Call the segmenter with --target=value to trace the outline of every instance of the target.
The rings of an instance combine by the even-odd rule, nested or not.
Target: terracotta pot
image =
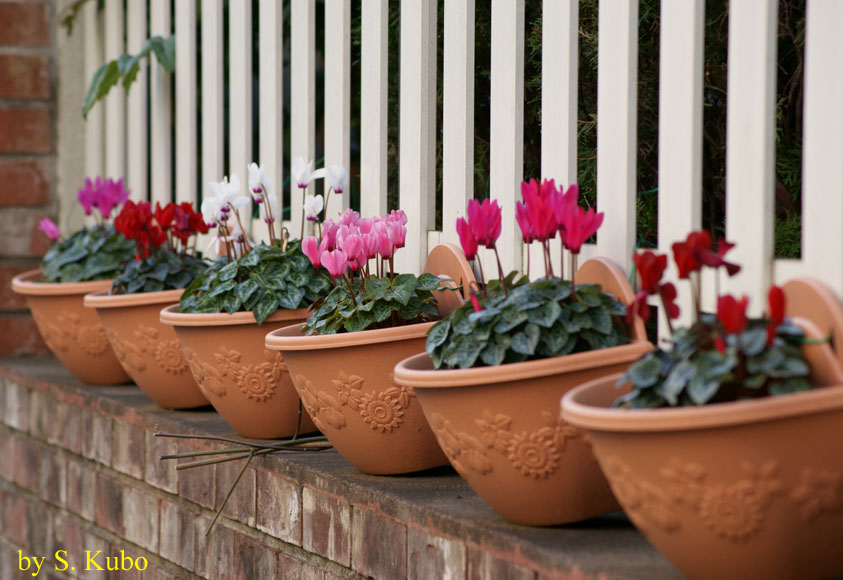
[[[395,383],[413,387],[438,440],[454,467],[489,505],[508,520],[525,525],[551,525],[573,522],[617,510],[618,506],[593,456],[588,442],[581,432],[558,418],[558,401],[565,392],[585,381],[622,370],[651,349],[642,325],[634,328],[635,340],[627,345],[545,359],[470,369],[434,370],[431,358],[425,352],[402,361],[395,368]],[[598,283],[625,303],[633,299],[633,292],[620,269],[609,261],[597,258],[584,263],[577,276],[577,283]]]
[[[201,391],[227,423],[242,437],[265,439],[290,437],[295,433],[299,411],[299,398],[292,384],[285,362],[279,353],[267,351],[264,347],[264,337],[267,331],[305,320],[307,309],[279,310],[259,326],[251,312],[203,314],[179,313],[177,304],[160,310],[160,319],[163,324],[172,326],[182,347],[185,358]],[[306,413],[302,412],[300,433],[311,432],[316,428]]]
[[[109,341],[125,371],[145,394],[158,405],[165,408],[180,409],[204,406],[209,404],[193,378],[173,328],[161,323],[159,319],[162,306],[178,303],[182,289],[111,296],[106,290],[85,295],[84,306],[95,309],[104,327]]]
[[[83,297],[90,292],[108,290],[113,280],[103,280],[73,283],[54,283],[40,282],[43,272],[38,269],[22,273],[12,279],[12,288],[16,293],[24,295],[40,333],[52,353],[82,382],[94,385],[110,385],[127,383],[130,379],[121,366],[107,339],[105,330],[95,312],[83,306]]]
[[[814,383],[827,386],[809,391],[758,400],[715,404],[697,407],[632,410],[611,408],[611,402],[625,391],[614,388],[619,375],[592,381],[571,391],[562,400],[562,418],[587,431],[598,459],[616,495],[632,521],[665,556],[690,578],[792,579],[827,578],[843,574],[843,440],[843,373],[840,340],[832,350],[827,343],[806,347]],[[835,337],[841,336],[843,316],[832,295],[814,282],[802,280],[785,284],[789,315],[809,315],[813,320],[796,320],[810,337],[826,335],[829,328],[836,328]]]
[[[303,336],[298,324],[267,334],[266,347],[282,352],[303,402],[319,428],[343,457],[361,472],[378,475],[407,473],[444,465],[448,462],[425,419],[413,389],[394,384],[393,369],[397,361],[424,350],[427,332],[434,322],[400,327],[321,336]],[[443,291],[438,300],[439,313],[446,314],[459,305],[474,277],[461,251],[451,244],[442,244],[433,249],[426,263],[425,271],[450,278],[463,287],[463,292]]]

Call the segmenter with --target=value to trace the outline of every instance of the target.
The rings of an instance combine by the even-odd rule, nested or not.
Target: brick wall
[[[591,580],[680,577],[629,523],[616,517],[570,527],[528,528],[503,522],[452,470],[445,468],[411,476],[373,477],[358,473],[333,450],[310,453],[295,452],[258,458],[249,466],[211,535],[205,536],[211,518],[241,467],[242,461],[177,471],[172,463],[158,461],[159,455],[215,448],[213,442],[154,437],[154,431],[232,435],[221,419],[211,411],[172,412],[157,408],[135,387],[83,387],[51,358],[0,360],[0,579],[32,578],[19,570],[17,554],[45,556],[67,549],[68,561],[82,562],[84,549],[146,558],[150,567],[141,578],[182,579],[344,578],[437,579]],[[87,579],[104,577],[99,572],[77,569],[70,577]],[[53,571],[38,578],[68,578]],[[50,556],[47,568],[55,568],[56,560]],[[115,577],[136,578],[136,573],[126,573]]]
[[[44,353],[46,349],[22,300],[11,293],[8,283],[15,274],[37,266],[39,257],[49,248],[49,242],[36,226],[43,216],[56,220],[55,181],[56,141],[55,136],[56,98],[52,1],[0,0],[0,233],[0,356]]]

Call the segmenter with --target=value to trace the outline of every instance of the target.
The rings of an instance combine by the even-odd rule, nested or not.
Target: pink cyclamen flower
[[[472,304],[473,308],[475,312],[481,312],[483,309],[479,302],[477,295],[475,292],[471,292],[470,296],[470,300]]]
[[[360,218],[358,225],[361,234],[367,234],[371,232],[374,222],[372,218]]]
[[[391,210],[389,217],[394,221],[396,221],[404,225],[408,224],[408,218],[406,214],[403,210],[400,209],[396,210]]]
[[[365,249],[363,241],[360,235],[356,234],[348,234],[343,239],[340,245],[340,249],[345,253],[348,259],[349,265],[353,270],[357,270],[362,264],[357,258]]]
[[[456,222],[456,228],[460,241],[460,243],[467,260],[473,260],[476,256],[478,248],[478,242],[468,222],[463,218],[458,218]]]
[[[301,245],[302,251],[310,260],[314,268],[320,268],[320,252],[318,240],[312,236],[308,236],[303,239]]]
[[[38,228],[40,231],[44,232],[51,241],[57,241],[60,236],[60,231],[58,226],[53,221],[48,218],[44,218],[40,220]]]
[[[122,178],[115,182],[113,179],[109,178],[102,182],[96,202],[98,208],[105,219],[109,218],[112,210],[121,205],[129,198],[130,190],[124,188]]]
[[[360,219],[359,213],[349,208],[345,211],[341,217],[340,221],[341,225],[345,225],[349,227],[357,227]]]
[[[469,201],[467,209],[468,221],[479,245],[482,245],[488,248],[494,248],[496,241],[501,233],[501,209],[497,202],[487,199],[480,203],[473,199]]]
[[[97,204],[97,194],[94,183],[92,182],[90,178],[86,178],[84,186],[77,191],[77,201],[82,205],[85,215],[90,215],[93,207]]]
[[[574,254],[578,254],[583,243],[597,231],[602,224],[604,216],[604,213],[595,213],[593,209],[589,209],[587,212],[578,206],[573,206],[563,216],[562,225],[565,229],[561,233],[564,245]]]
[[[564,217],[567,212],[571,211],[577,206],[579,190],[577,184],[573,184],[563,193],[563,186],[558,190],[557,194],[551,197],[550,203],[557,226],[560,231],[564,229]]]
[[[378,253],[378,237],[374,232],[360,234],[362,239],[364,247],[366,251],[366,259],[373,259],[377,257]]]
[[[395,249],[388,233],[386,226],[381,221],[371,234],[377,235],[378,247],[378,252],[383,259],[388,259],[393,257]]]
[[[523,203],[516,203],[516,218],[522,230],[522,235],[526,241],[530,238],[544,241],[553,237],[557,229],[557,223],[555,219],[552,204],[554,198],[561,195],[556,188],[553,180],[545,180],[540,184],[533,179],[528,182],[522,183],[522,191]],[[529,227],[525,229],[524,222],[529,223]]]
[[[399,249],[404,247],[405,243],[407,228],[399,221],[393,221],[387,225],[387,232],[390,240],[395,249]]]
[[[333,278],[338,278],[343,276],[348,266],[347,254],[341,250],[335,250],[333,251],[323,251],[320,257],[321,265],[325,267]]]

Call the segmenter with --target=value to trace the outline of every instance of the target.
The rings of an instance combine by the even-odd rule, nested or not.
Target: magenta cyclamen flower
[[[544,241],[555,236],[558,225],[554,215],[553,207],[554,199],[562,196],[556,188],[553,180],[545,180],[540,184],[533,178],[528,182],[522,183],[522,191],[523,203],[516,203],[516,218],[522,230],[522,236],[526,240],[536,239],[540,241]]]
[[[60,235],[60,231],[58,226],[54,222],[48,218],[44,218],[40,220],[38,228],[40,231],[44,232],[51,241],[55,241],[59,239]]]
[[[329,274],[334,278],[338,278],[343,276],[348,266],[347,254],[341,250],[335,250],[333,251],[323,251],[320,257],[321,265],[328,270]]]
[[[559,230],[565,229],[563,221],[565,214],[577,206],[579,189],[577,184],[572,184],[564,194],[562,192],[563,187],[559,189],[558,194],[550,198],[551,207]]]
[[[92,209],[97,203],[97,195],[95,186],[90,178],[86,178],[84,186],[77,191],[77,201],[81,204],[86,215],[91,215]]]
[[[314,268],[320,268],[320,252],[318,240],[312,236],[303,238],[301,246],[302,251],[310,260]]]
[[[112,210],[121,205],[129,198],[130,190],[124,188],[122,178],[115,182],[112,178],[108,178],[100,185],[97,200],[97,205],[104,219],[108,219]]]
[[[589,209],[587,212],[582,208],[575,205],[567,211],[563,217],[562,224],[565,230],[561,232],[564,245],[574,254],[578,254],[583,243],[597,231],[603,222],[604,213],[595,213],[593,209]]]
[[[469,201],[467,209],[468,218],[468,222],[479,244],[489,248],[494,248],[496,241],[501,233],[501,209],[497,202],[487,199],[480,203],[473,199]]]
[[[463,218],[458,218],[456,222],[456,228],[460,241],[461,246],[465,255],[467,260],[473,260],[476,256],[478,248],[478,242],[468,222]]]

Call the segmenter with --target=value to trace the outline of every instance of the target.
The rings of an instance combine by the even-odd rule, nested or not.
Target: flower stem
[[[304,205],[306,198],[306,188],[300,188],[302,192],[302,203],[301,222],[300,241],[304,236],[304,232],[305,222],[306,218]]]
[[[493,250],[496,258],[497,268],[498,268],[499,278],[504,289],[505,295],[508,296],[508,290],[503,272],[502,266],[496,246],[493,246]]]

